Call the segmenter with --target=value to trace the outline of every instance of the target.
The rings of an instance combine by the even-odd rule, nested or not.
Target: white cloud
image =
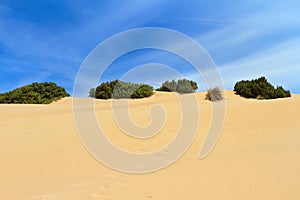
[[[293,86],[298,79],[300,72],[300,36],[299,38],[280,44],[275,47],[271,48],[249,56],[220,66],[220,70],[225,83],[226,87],[232,88],[235,82],[244,79],[249,79],[256,78],[260,76],[265,76],[270,79],[271,82],[277,82],[274,84],[282,84],[289,88],[293,88]]]
[[[215,59],[224,60],[229,57],[233,58],[235,54],[239,54],[243,52],[247,53],[254,50],[259,52],[261,49],[268,48],[268,46],[264,46],[268,40],[273,39],[274,41],[269,44],[276,44],[276,38],[284,39],[292,36],[286,36],[292,31],[296,31],[300,32],[300,12],[298,12],[296,3],[273,3],[273,4],[261,2],[258,3],[252,2],[245,3],[245,2],[234,10],[226,11],[231,13],[223,14],[229,16],[227,19],[231,19],[227,23],[212,31],[197,36],[196,40],[201,44],[213,55]],[[241,7],[246,8],[255,6],[255,10],[245,9],[245,13],[241,13]],[[237,16],[236,13],[240,13]],[[235,18],[231,17],[235,16]]]
[[[300,20],[299,22],[300,14],[292,5],[287,6],[278,4],[275,4],[261,9],[254,13],[244,13],[243,17],[239,20],[233,21],[227,25],[204,35],[199,35],[196,39],[199,43],[203,45],[213,57],[218,65],[224,81],[225,87],[229,89],[233,88],[235,82],[242,79],[249,79],[256,78],[263,75],[276,84],[281,84],[291,89],[297,90],[295,86],[300,73],[300,38],[294,33],[289,31],[298,31],[300,34]],[[268,43],[267,40],[273,40]],[[277,34],[281,31],[281,35]]]

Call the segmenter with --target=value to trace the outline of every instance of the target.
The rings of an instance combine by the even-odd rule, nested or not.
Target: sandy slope
[[[126,199],[135,200],[151,199],[155,200],[210,199],[300,199],[300,94],[288,99],[261,101],[243,99],[235,95],[230,91],[226,91],[227,113],[224,130],[220,139],[212,153],[203,160],[199,160],[197,156],[204,137],[210,122],[211,112],[211,103],[203,100],[205,93],[197,93],[200,110],[200,124],[197,136],[190,149],[174,164],[169,167],[154,173],[137,175],[118,172],[104,166],[95,160],[83,147],[77,135],[73,120],[72,109],[72,98],[67,98],[49,105],[0,105],[0,199],[65,200],[97,199],[106,200],[122,200]],[[134,100],[130,101],[130,112],[134,121],[140,126],[144,126],[151,122],[147,110],[154,104],[159,104],[163,106],[168,116],[166,124],[159,135],[147,140],[134,139],[123,134],[113,122],[110,107],[110,101],[96,101],[96,113],[105,131],[109,132],[108,137],[115,144],[124,149],[134,152],[148,152],[162,147],[171,140],[179,127],[180,115],[180,109],[175,96],[171,93],[158,93],[148,99]],[[83,98],[82,103],[92,103]]]

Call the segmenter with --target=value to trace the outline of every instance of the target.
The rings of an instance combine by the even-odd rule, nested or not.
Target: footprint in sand
[[[76,182],[72,183],[72,187],[80,187],[90,185],[91,183],[85,180],[83,180]]]
[[[46,198],[42,196],[35,196],[27,198],[29,200],[46,200]]]
[[[107,174],[103,177],[106,178],[108,178],[112,179],[118,177],[114,174]]]
[[[94,193],[92,195],[91,193],[91,198],[94,199],[98,199],[102,196],[100,194]]]

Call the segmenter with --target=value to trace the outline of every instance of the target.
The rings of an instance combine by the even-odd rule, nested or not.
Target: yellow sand
[[[300,95],[295,95],[291,98],[265,101],[249,100],[234,95],[232,91],[226,91],[227,112],[225,124],[221,137],[213,151],[203,160],[198,159],[199,151],[210,122],[211,112],[211,103],[204,100],[205,93],[197,93],[200,111],[200,118],[198,134],[189,150],[174,164],[162,170],[148,174],[128,174],[112,170],[98,162],[86,151],[78,137],[73,119],[71,98],[66,98],[49,105],[0,105],[0,199],[7,200],[17,199],[22,200],[84,200],[89,199],[110,200],[152,200],[247,199],[253,200],[258,199],[300,199]],[[96,100],[96,114],[105,132],[109,132],[108,137],[113,143],[128,151],[137,152],[149,152],[161,148],[172,140],[179,126],[180,116],[180,108],[174,94],[158,92],[148,99],[130,100],[130,112],[136,124],[144,126],[152,122],[147,111],[154,104],[159,104],[163,106],[167,114],[168,118],[165,126],[160,134],[147,140],[134,139],[122,133],[114,123],[111,112],[111,101]],[[87,99],[82,99],[82,103],[89,103]]]

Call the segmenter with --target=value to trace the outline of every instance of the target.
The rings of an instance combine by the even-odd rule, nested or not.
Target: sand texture
[[[242,98],[236,95],[231,91],[226,91],[226,118],[222,134],[217,144],[209,156],[202,160],[198,158],[200,148],[211,121],[211,102],[204,100],[205,93],[197,93],[196,95],[200,111],[198,133],[191,146],[181,158],[169,167],[153,173],[143,174],[134,174],[124,173],[110,169],[93,158],[82,144],[77,133],[72,111],[72,98],[66,98],[48,105],[0,105],[0,199],[7,200],[125,200],[156,200],[243,199],[256,200],[268,199],[272,200],[293,199],[300,199],[300,95],[293,95],[292,98],[273,100],[251,100]],[[148,139],[138,139],[127,136],[118,128],[114,122],[111,110],[111,100],[95,100],[96,115],[109,139],[117,146],[127,151],[138,153],[151,152],[164,147],[176,134],[180,124],[180,107],[174,93],[168,93],[158,92],[151,97],[146,99],[130,100],[130,113],[133,121],[140,126],[145,126],[151,122],[149,115],[149,108],[155,104],[159,104],[164,108],[167,117],[165,125],[159,134]],[[82,99],[83,104],[92,102],[87,99]]]

